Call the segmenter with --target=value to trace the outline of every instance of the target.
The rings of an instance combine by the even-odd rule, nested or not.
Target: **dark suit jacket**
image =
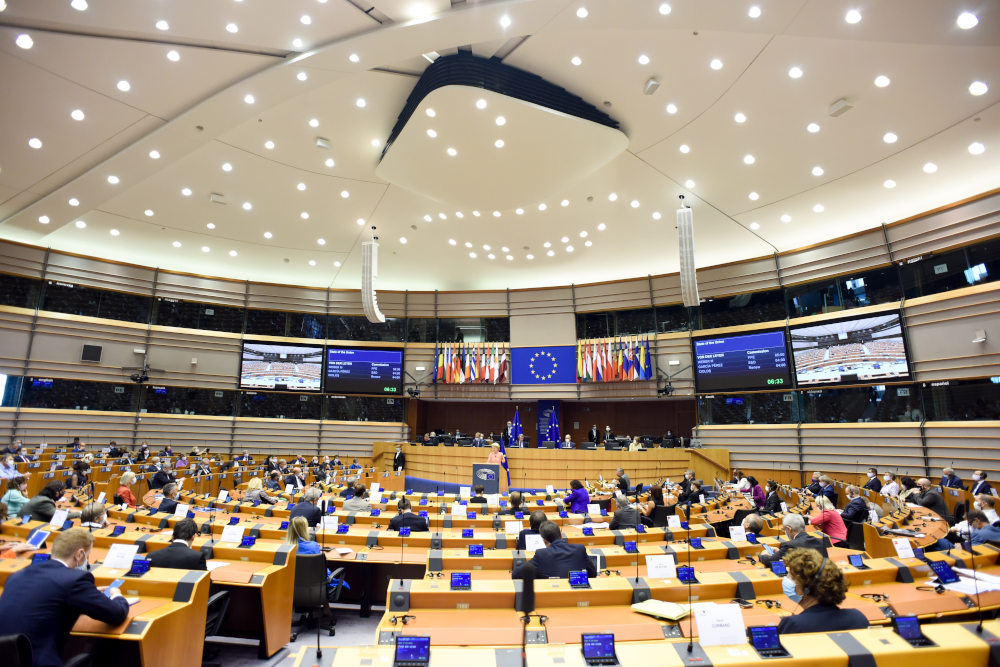
[[[820,603],[795,615],[782,617],[778,627],[779,634],[841,631],[868,628],[869,624],[863,612],[856,609],[842,609],[835,606]]]
[[[773,556],[769,556],[766,552],[762,551],[759,556],[760,563],[768,567],[772,561],[783,560],[787,551],[796,548],[808,548],[818,550],[823,557],[827,557],[827,550],[823,543],[822,539],[811,536],[804,531],[795,536],[793,539],[782,542],[779,548]]]
[[[867,501],[863,498],[859,496],[851,500],[841,513],[842,518],[846,521],[852,521],[856,523],[862,523],[866,521],[868,517],[868,510]]]
[[[611,431],[605,431],[601,433],[602,442],[606,443],[615,439],[615,434]]]
[[[776,514],[781,512],[781,499],[775,491],[767,495],[762,511],[765,513]]]
[[[208,467],[199,466],[195,471],[195,476],[210,475],[212,470]]]
[[[151,567],[197,570],[206,570],[205,553],[190,548],[179,542],[171,542],[167,547],[151,552],[148,557]]]
[[[405,512],[397,515],[390,520],[388,527],[391,530],[397,531],[402,527],[409,527],[412,532],[425,532],[429,530],[427,520],[412,512]]]
[[[973,482],[971,489],[971,493],[974,495],[983,494],[992,495],[992,488],[989,482],[984,480],[977,482]]]
[[[579,544],[572,544],[564,539],[558,539],[545,548],[535,551],[533,558],[528,562],[536,566],[538,578],[567,578],[570,571],[577,570],[586,570],[589,577],[595,577],[597,573],[595,564],[587,555],[586,546]],[[519,574],[523,570],[523,565],[513,572],[513,578],[522,578]]]
[[[284,478],[284,484],[286,485],[291,484],[294,489],[302,488],[306,488],[306,483],[304,478],[296,478],[295,474],[290,474]]]
[[[815,495],[820,493],[821,489],[818,481],[812,483],[805,487],[808,491]]]
[[[592,428],[588,433],[588,442],[598,442],[600,437],[600,432],[596,429]]]
[[[516,550],[524,551],[526,548],[526,535],[537,535],[539,534],[537,530],[526,529],[522,529],[518,535],[515,546]]]
[[[965,488],[961,480],[958,476],[953,476],[949,477],[942,477],[941,482],[941,487],[960,488]]]
[[[157,512],[164,512],[172,515],[175,511],[178,503],[177,500],[173,499],[164,498],[160,503],[158,507]]]
[[[830,499],[831,503],[836,507],[837,503],[837,494],[832,484],[828,484],[827,486],[820,489],[819,493],[815,494],[818,496],[825,496]]]
[[[394,455],[393,464],[393,469],[401,468],[405,468],[406,458],[404,452],[399,452]]]
[[[89,572],[71,569],[54,559],[33,564],[10,575],[5,584],[0,602],[0,626],[5,634],[26,634],[31,640],[35,667],[45,667],[63,665],[60,654],[73,626],[81,613],[112,625],[123,623],[128,615],[128,604],[124,598],[110,600],[97,590],[93,575]]]
[[[149,487],[152,489],[162,489],[164,486],[172,481],[170,474],[166,470],[160,469],[150,478]]]
[[[863,488],[871,490],[875,492],[880,492],[882,487],[882,482],[877,476],[872,478],[868,479]]]
[[[298,516],[302,516],[306,518],[307,522],[310,527],[314,527],[319,523],[322,513],[319,507],[307,502],[298,502],[292,509],[289,514],[289,521]]]
[[[640,516],[638,510],[628,507],[616,510],[609,526],[610,530],[634,528],[640,521]]]
[[[910,497],[914,502],[934,512],[946,521],[951,522],[951,516],[948,511],[947,506],[943,498],[937,493],[932,490],[920,495],[914,495]]]

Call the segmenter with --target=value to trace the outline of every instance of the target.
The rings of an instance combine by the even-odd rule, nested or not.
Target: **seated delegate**
[[[425,532],[429,530],[427,519],[412,512],[410,501],[405,498],[401,498],[397,503],[398,514],[389,521],[388,529],[396,531],[403,527],[409,527],[412,532]]]
[[[845,600],[848,583],[839,567],[814,549],[796,549],[788,550],[784,560],[788,574],[783,580],[783,592],[803,610],[797,614],[782,618],[778,626],[778,634],[841,631],[867,628],[869,624],[863,612],[857,609],[843,609],[838,606]]]
[[[570,483],[571,491],[562,500],[564,504],[568,507],[568,511],[574,513],[586,513],[590,498],[586,490],[578,479],[573,479]]]
[[[192,546],[194,538],[198,533],[198,527],[193,519],[184,519],[174,524],[171,543],[167,547],[151,552],[149,556],[150,567],[195,570],[206,570],[206,554],[200,550],[194,550]]]
[[[532,559],[520,565],[513,571],[512,578],[523,579],[532,567],[537,573],[537,578],[567,578],[570,571],[586,570],[589,577],[595,577],[597,573],[596,565],[588,555],[584,545],[570,543],[564,539],[558,525],[550,521],[544,521],[539,528],[539,532],[546,546],[534,552]]]
[[[771,555],[763,551],[759,556],[760,562],[765,566],[769,566],[771,562],[778,560],[784,560],[787,552],[792,549],[801,548],[816,550],[825,558],[828,554],[821,538],[811,536],[805,532],[805,520],[800,514],[784,514],[782,521],[782,527],[785,534],[788,539],[780,544],[779,548]]]

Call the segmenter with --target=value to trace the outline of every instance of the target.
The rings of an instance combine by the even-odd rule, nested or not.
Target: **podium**
[[[506,473],[500,464],[478,463],[474,463],[472,467],[472,480],[471,485],[474,489],[476,485],[483,484],[485,494],[501,494],[506,493],[508,487]]]

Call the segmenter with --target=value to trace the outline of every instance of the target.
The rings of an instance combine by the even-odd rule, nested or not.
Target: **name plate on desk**
[[[245,526],[233,525],[228,525],[223,528],[222,534],[220,538],[220,542],[236,543],[237,544],[241,543],[245,530]]]
[[[338,517],[335,515],[326,515],[321,518],[321,522],[320,527],[323,530],[336,530],[338,523]]]
[[[669,528],[674,529],[681,529],[681,518],[677,515],[671,515],[667,517],[667,524]]]
[[[593,503],[587,504],[587,514],[600,514],[600,508],[599,504]]]
[[[898,557],[903,558],[915,558],[911,543],[908,538],[893,538],[892,542]]]
[[[545,548],[545,544],[543,538],[539,535],[529,534],[525,536],[525,547],[527,551],[536,551]]]
[[[734,604],[698,603],[693,605],[698,634],[699,643],[703,646],[732,645],[747,644],[745,627],[739,605]]]
[[[179,502],[176,506],[173,516],[179,518],[186,518],[188,512],[190,508],[190,504],[180,504]]]
[[[461,486],[460,489],[460,494],[459,494],[461,498],[467,498],[471,497],[471,486]]]
[[[731,526],[729,529],[730,539],[734,541],[746,541],[746,532],[743,527]]]
[[[219,491],[218,498],[219,502],[223,502],[223,503],[227,501],[229,493],[228,490],[222,489]]]
[[[546,486],[546,492],[550,495],[555,494],[554,487],[555,486],[551,485],[551,484]]]
[[[664,554],[660,555],[646,555],[647,576],[651,579],[672,579],[676,578],[676,564],[674,556],[669,554]]]
[[[106,556],[102,564],[103,567],[114,569],[120,569],[129,570],[132,566],[134,560],[138,551],[139,545],[117,544],[112,544],[109,548]]]
[[[57,528],[61,528],[66,521],[68,516],[68,510],[64,509],[59,509],[54,512],[52,517],[49,523],[49,525]]]
[[[523,523],[520,521],[515,521],[509,520],[504,522],[504,532],[507,533],[519,534],[523,527]]]

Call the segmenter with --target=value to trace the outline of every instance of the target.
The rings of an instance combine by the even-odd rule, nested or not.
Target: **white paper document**
[[[210,572],[221,567],[230,565],[230,563],[225,561],[211,560],[206,562],[207,570]]]
[[[504,532],[510,534],[519,534],[523,527],[522,521],[518,520],[508,520],[504,522]]]
[[[120,569],[129,570],[138,551],[139,545],[116,544],[112,544],[109,548],[106,556],[102,564],[103,567],[114,569]]]
[[[671,515],[667,517],[667,524],[668,528],[673,529],[681,529],[681,518],[676,515]]]
[[[68,510],[64,509],[56,509],[49,523],[49,525],[59,529],[64,524],[67,519],[68,515]]]
[[[525,536],[525,546],[527,551],[534,551],[545,548],[544,541],[540,535],[529,534]]]
[[[226,502],[228,498],[229,494],[228,490],[224,489],[219,490],[218,498],[219,502]]]
[[[747,644],[746,632],[740,607],[736,604],[696,603],[693,607],[699,643],[703,646],[729,645]]]
[[[551,485],[551,484],[546,486],[546,492],[550,495],[555,494],[554,487],[555,486]]]
[[[323,530],[336,530],[338,523],[338,517],[335,515],[326,515],[322,517],[321,522],[320,528]]]
[[[730,539],[733,541],[746,541],[746,532],[743,527],[731,526],[729,529]]]
[[[587,514],[600,514],[600,508],[599,504],[591,503],[587,505]]]
[[[903,558],[913,558],[914,554],[911,543],[908,538],[893,538],[892,542],[898,557]]]
[[[660,555],[646,555],[647,578],[652,579],[672,579],[676,578],[676,564],[674,556],[669,554],[664,554]]]
[[[461,486],[460,489],[460,498],[466,499],[471,497],[471,486]]]
[[[226,525],[223,529],[222,534],[220,538],[220,542],[240,544],[243,538],[245,531],[245,526],[233,525]]]
[[[190,504],[180,504],[179,502],[176,506],[173,516],[179,518],[186,518],[188,512],[190,508]]]

